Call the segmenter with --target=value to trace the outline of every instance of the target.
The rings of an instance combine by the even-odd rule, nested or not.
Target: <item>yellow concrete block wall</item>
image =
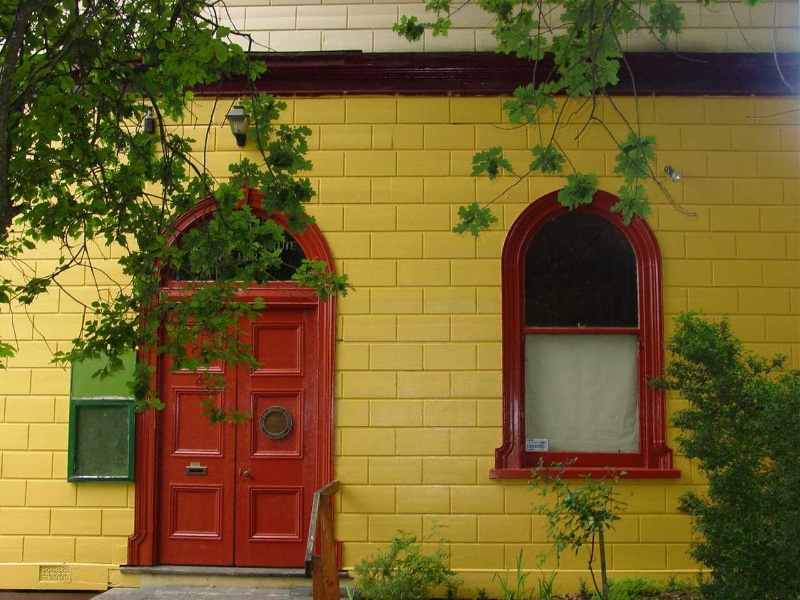
[[[425,535],[436,522],[450,543],[453,564],[473,586],[490,586],[492,573],[511,567],[521,548],[531,569],[547,542],[542,518],[530,514],[536,499],[520,482],[490,480],[488,476],[501,435],[501,376],[500,253],[507,228],[528,203],[562,185],[558,179],[534,178],[507,192],[509,177],[495,183],[468,177],[472,153],[491,144],[505,144],[512,159],[526,166],[534,133],[501,123],[501,99],[435,98],[329,99],[312,111],[313,100],[295,101],[301,116],[313,115],[321,130],[320,158],[334,152],[345,177],[312,172],[320,193],[309,210],[329,237],[337,263],[350,277],[357,290],[343,300],[337,324],[336,475],[343,483],[337,519],[346,568],[384,547],[398,528]],[[669,164],[685,174],[680,183],[665,182],[673,201],[655,192],[651,223],[662,246],[667,329],[679,310],[704,310],[711,318],[729,316],[737,333],[755,352],[786,352],[793,366],[800,365],[798,282],[797,116],[790,113],[792,100],[656,98],[640,102],[644,131],[651,129],[662,140],[657,173]],[[690,575],[698,568],[685,554],[692,537],[690,520],[677,512],[677,497],[685,490],[702,487],[704,480],[685,458],[675,455],[683,476],[678,481],[624,481],[619,488],[629,507],[610,538],[610,565],[615,574]],[[578,163],[597,172],[603,188],[613,192],[620,185],[613,177],[613,143],[603,132],[593,130],[573,146]],[[458,205],[498,197],[495,208],[501,222],[479,239],[452,234]],[[586,576],[583,561],[562,561],[564,585]],[[635,108],[631,100],[616,103],[629,117]],[[621,121],[608,104],[602,107],[610,122]],[[670,413],[680,405],[679,399],[669,398]],[[326,137],[326,123],[337,123]]]
[[[93,270],[75,269],[57,278],[59,285],[27,307],[13,306],[9,312],[0,314],[0,336],[5,340],[17,340],[18,353],[0,373],[0,589],[106,589],[118,576],[118,565],[124,562],[126,541],[133,524],[132,486],[125,484],[74,484],[66,482],[69,409],[70,370],[52,364],[53,351],[65,349],[79,331],[85,306],[111,286],[124,283],[112,252],[98,250]],[[0,264],[3,274],[16,279],[22,271],[29,274],[44,273],[55,265],[59,254],[58,245],[48,245],[29,252],[18,260]]]
[[[506,144],[512,159],[525,168],[536,133],[502,123],[502,98],[356,98],[290,99],[283,121],[311,126],[312,182],[319,194],[309,207],[330,244],[337,264],[357,289],[339,302],[335,402],[336,476],[343,484],[337,503],[337,529],[346,568],[383,547],[398,528],[425,535],[437,523],[452,552],[452,564],[473,588],[491,586],[492,573],[511,567],[521,548],[530,569],[547,543],[543,521],[530,512],[537,499],[518,481],[488,479],[502,427],[500,254],[506,231],[526,205],[563,184],[559,178],[532,178],[505,192],[509,176],[494,182],[469,177],[472,153],[491,144]],[[787,353],[794,368],[800,366],[800,181],[797,158],[799,129],[794,100],[722,98],[645,98],[639,104],[643,130],[660,136],[658,173],[668,164],[684,172],[683,181],[664,183],[673,200],[654,192],[652,225],[663,251],[665,325],[679,310],[702,309],[713,318],[728,315],[735,331],[754,351]],[[114,567],[125,560],[125,538],[132,529],[133,486],[65,483],[68,376],[48,363],[51,349],[70,340],[80,312],[74,299],[91,292],[86,274],[32,306],[29,315],[15,314],[14,326],[20,334],[20,353],[0,376],[0,587],[47,587],[41,565],[100,566],[101,579],[119,581]],[[619,488],[630,505],[609,540],[612,574],[692,575],[696,568],[684,553],[691,539],[690,521],[676,511],[679,493],[705,483],[687,459],[675,455],[682,477],[672,481],[624,481]],[[577,163],[598,173],[601,188],[614,193],[614,144],[597,130],[576,142],[565,135]],[[494,207],[500,222],[478,240],[452,233],[458,205],[499,197]],[[252,149],[238,150],[215,116],[206,163],[222,178],[229,163],[243,155],[258,158]],[[568,587],[586,575],[582,562],[562,562],[561,584]],[[198,101],[191,127],[203,128],[211,110]],[[600,108],[611,123],[621,120],[607,104]],[[620,98],[616,105],[630,116],[634,103]],[[56,256],[44,251],[30,260],[53,261]],[[681,405],[677,398],[668,399],[669,413]],[[0,316],[4,333],[12,326],[5,314]]]
[[[418,17],[422,22],[431,18],[423,9],[425,3],[414,0],[321,0],[311,3],[273,1],[237,0],[228,4],[224,13],[219,15],[222,24],[247,32],[254,42],[262,47],[281,52],[318,51],[407,52],[411,50],[430,52],[475,51],[490,52],[496,50],[496,41],[490,32],[493,26],[492,18],[477,5],[467,4],[452,13],[452,26],[447,37],[427,34],[413,47],[390,30],[402,15]],[[773,5],[763,4],[752,8],[738,1],[722,6],[703,7],[687,0],[680,0],[685,19],[680,38],[669,37],[666,42],[668,49],[684,52],[740,52],[796,51],[798,47],[796,31],[798,16],[795,4],[790,0],[780,0]],[[625,50],[661,52],[665,47],[651,37],[643,33],[626,35],[621,41]]]

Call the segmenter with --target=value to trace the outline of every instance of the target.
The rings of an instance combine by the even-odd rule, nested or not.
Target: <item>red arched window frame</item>
[[[681,473],[672,466],[672,451],[666,445],[666,421],[664,392],[651,387],[648,382],[661,374],[664,356],[663,308],[660,251],[653,232],[644,220],[637,217],[625,226],[619,214],[610,211],[619,198],[598,190],[592,203],[576,210],[600,216],[616,226],[630,243],[636,258],[638,305],[638,326],[633,331],[638,337],[638,361],[637,398],[639,437],[639,452],[530,452],[525,449],[525,338],[527,331],[525,320],[525,266],[527,251],[532,239],[545,223],[568,211],[556,201],[558,192],[550,193],[528,206],[509,229],[502,256],[503,372],[503,444],[495,451],[495,467],[490,474],[492,478],[528,478],[541,461],[545,467],[555,464],[570,465],[556,469],[565,477],[609,475],[609,470],[624,471],[627,477],[654,478],[677,478]]]

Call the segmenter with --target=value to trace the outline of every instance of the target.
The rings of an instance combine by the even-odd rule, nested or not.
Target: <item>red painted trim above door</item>
[[[333,433],[334,359],[336,300],[332,298],[322,303],[311,290],[301,288],[292,283],[276,282],[262,287],[249,289],[241,295],[242,301],[251,301],[256,297],[262,298],[268,306],[314,306],[318,315],[316,333],[318,337],[317,387],[318,393],[318,434],[317,488],[333,480]],[[157,410],[151,409],[137,415],[135,449],[135,492],[134,531],[128,541],[128,565],[149,566],[159,564],[157,544],[157,503],[159,474],[158,453],[159,439]],[[332,254],[323,234],[315,224],[302,232],[292,234],[308,258],[325,261],[331,271],[335,270]],[[205,199],[195,209],[179,217],[172,226],[171,243],[175,243],[181,234],[215,209],[214,199]],[[261,203],[263,196],[253,189],[247,189],[243,201],[259,216],[272,219],[287,228],[286,220],[282,215],[265,213]],[[139,359],[157,367],[159,363],[155,351],[148,349],[139,353]],[[152,386],[157,384],[159,375],[156,371],[152,377]],[[165,287],[176,289],[165,280]]]

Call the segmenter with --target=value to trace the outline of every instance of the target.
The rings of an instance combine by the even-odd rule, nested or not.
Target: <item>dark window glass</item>
[[[628,240],[611,222],[595,214],[575,212],[561,215],[547,222],[534,236],[528,248],[525,269],[526,307],[526,325],[532,327],[633,327],[637,325],[637,277],[635,257]]]
[[[284,281],[291,280],[292,276],[306,257],[298,242],[296,241],[287,233],[285,241],[281,243],[282,247],[281,259],[282,263],[279,268],[273,270],[270,274],[271,279],[277,281]]]
[[[218,256],[215,264],[204,264],[198,269],[192,269],[188,260],[174,272],[172,279],[178,281],[214,281],[236,279],[236,272],[252,263],[244,253],[235,252],[227,256]],[[300,245],[290,234],[286,232],[284,241],[278,243],[282,248],[280,264],[265,274],[259,273],[256,278],[260,281],[289,281],[306,257]],[[274,246],[268,249],[273,250]]]

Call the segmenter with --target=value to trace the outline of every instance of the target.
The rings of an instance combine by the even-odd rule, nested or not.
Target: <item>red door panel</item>
[[[237,396],[240,409],[252,413],[253,419],[240,429],[237,441],[237,464],[251,476],[238,478],[236,505],[241,517],[236,519],[236,565],[255,566],[267,561],[271,566],[301,566],[304,560],[306,530],[317,477],[317,451],[309,441],[315,438],[303,432],[316,432],[317,427],[315,378],[309,376],[316,368],[317,351],[313,334],[316,312],[312,309],[266,309],[256,321],[243,323],[242,328],[256,358],[262,365],[255,371],[240,369],[238,380],[239,392]],[[262,421],[273,414],[286,420],[287,430],[272,439],[262,428]]]
[[[286,487],[266,487],[252,485],[249,490],[250,494],[248,501],[251,509],[250,522],[251,527],[247,534],[248,540],[272,541],[281,543],[303,541],[303,537],[301,517],[302,511],[303,489]]]
[[[168,529],[172,537],[221,539],[222,535],[223,486],[216,485],[194,486],[170,484],[169,488],[171,504],[171,516]]]
[[[242,341],[250,346],[260,365],[258,369],[217,367],[213,370],[223,373],[226,387],[213,398],[218,405],[250,413],[253,417],[242,425],[218,424],[212,426],[199,405],[208,396],[195,372],[169,373],[168,359],[164,359],[161,394],[166,406],[160,416],[161,434],[159,508],[159,563],[166,564],[297,567],[303,564],[310,507],[318,476],[318,454],[315,445],[317,425],[317,395],[315,371],[318,367],[318,351],[315,333],[317,313],[314,307],[294,308],[273,308],[263,311],[255,321],[240,321]],[[291,422],[284,433],[280,427]]]
[[[199,403],[209,395],[198,382],[196,373],[179,372],[166,376],[162,393],[165,407],[160,416],[162,428],[160,506],[159,546],[161,563],[166,564],[201,565],[210,564],[233,564],[232,540],[233,532],[233,483],[231,475],[234,465],[234,428],[221,424],[211,425]],[[229,405],[227,393],[223,393],[221,403]],[[218,393],[215,401],[221,401]]]
[[[299,428],[295,416],[304,414],[304,395],[303,390],[288,390],[282,391],[253,393],[251,413],[255,416],[249,426],[253,429],[250,433],[251,446],[250,450],[251,456],[262,458],[291,458],[302,458],[304,434],[303,430]],[[285,410],[292,418],[292,429],[286,437],[281,439],[272,439],[262,431],[262,418],[265,412],[274,407],[279,407]]]

